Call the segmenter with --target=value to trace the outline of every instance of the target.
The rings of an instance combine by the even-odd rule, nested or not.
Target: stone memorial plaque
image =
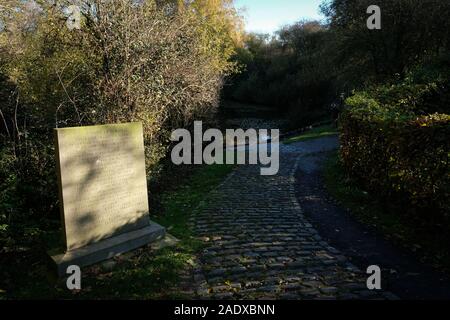
[[[66,250],[66,254],[60,257],[66,259],[70,256],[86,257],[86,251],[91,257],[84,264],[111,257],[130,248],[136,247],[152,240],[154,236],[148,237],[150,233],[154,234],[156,225],[160,236],[163,228],[150,222],[149,212],[142,123],[137,123],[56,129],[56,138],[59,187],[60,191],[61,212]],[[105,252],[106,248],[107,256],[100,254],[93,258],[92,254],[99,250]],[[119,245],[121,250],[114,250]]]

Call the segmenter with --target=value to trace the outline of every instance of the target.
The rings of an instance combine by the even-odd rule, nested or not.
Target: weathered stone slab
[[[66,253],[62,259],[60,255],[54,258],[55,262],[74,260],[89,263],[97,262],[100,257],[107,257],[123,252],[126,248],[134,249],[138,243],[146,244],[142,239],[154,240],[155,236],[164,233],[164,229],[150,222],[149,212],[142,123],[137,123],[56,129],[57,163],[62,220]],[[96,251],[100,251],[97,257],[81,259],[79,255],[92,256]],[[112,251],[106,254],[109,245]],[[135,244],[128,243],[135,240]]]

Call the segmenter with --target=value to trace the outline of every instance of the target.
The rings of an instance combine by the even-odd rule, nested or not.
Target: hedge
[[[450,170],[449,166],[450,148],[450,115],[445,114],[417,115],[410,109],[382,103],[376,94],[365,92],[360,92],[346,100],[347,107],[340,116],[340,123],[341,157],[344,167],[348,174],[367,190],[391,202],[404,206],[405,211],[427,213],[428,218],[434,217],[450,221]]]

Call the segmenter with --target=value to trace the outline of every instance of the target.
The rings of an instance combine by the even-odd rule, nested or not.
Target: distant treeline
[[[449,55],[450,37],[450,2],[439,0],[381,0],[376,3],[381,9],[381,30],[368,30],[367,25],[367,8],[374,2],[369,0],[333,0],[322,3],[321,10],[326,17],[326,21],[304,21],[282,28],[273,36],[262,34],[251,34],[247,36],[244,48],[239,49],[236,58],[243,68],[243,72],[229,79],[225,92],[225,98],[245,102],[269,105],[281,113],[287,113],[295,126],[309,123],[330,115],[330,106],[334,103],[340,104],[342,96],[349,96],[354,89],[362,89],[379,84],[395,83],[403,80],[411,70],[431,61],[440,61]]]

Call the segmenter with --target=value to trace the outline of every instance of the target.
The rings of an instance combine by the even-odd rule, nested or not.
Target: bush
[[[382,88],[368,92],[360,92],[346,100],[347,108],[340,116],[341,137],[341,157],[346,171],[369,191],[397,204],[406,206],[414,212],[427,212],[427,218],[450,219],[450,169],[449,165],[450,151],[450,115],[436,113],[429,115],[423,115],[420,107],[424,104],[420,99],[430,91],[421,86],[403,86],[394,86],[390,89]],[[409,97],[405,92],[414,92],[418,90],[424,94],[413,94]]]
[[[152,178],[158,177],[170,143],[170,135],[173,129],[190,126],[195,119],[211,123],[215,117],[224,75],[235,72],[235,64],[230,59],[238,42],[240,18],[229,0],[184,2],[148,0],[133,2],[119,0],[103,1],[84,1],[82,7],[81,29],[68,30],[66,8],[74,1],[28,1],[10,0],[0,11],[0,176],[0,238],[10,238],[14,228],[20,235],[16,239],[25,240],[24,231],[27,225],[37,226],[51,215],[57,217],[57,195],[53,143],[53,128],[58,127],[131,122],[143,122],[147,171]]]

